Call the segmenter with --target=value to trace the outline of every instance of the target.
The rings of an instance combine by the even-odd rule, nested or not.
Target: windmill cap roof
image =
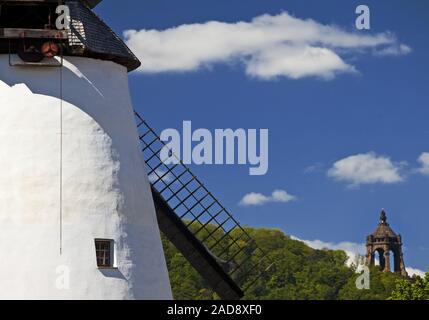
[[[101,59],[114,61],[119,64],[126,66],[129,71],[137,69],[141,64],[138,58],[132,52],[118,35],[91,10],[80,1],[72,0],[66,0],[64,4],[69,5],[71,22],[72,25],[71,30],[72,35],[71,39],[84,48],[84,56],[87,56]],[[97,0],[92,3],[101,2]]]
[[[93,8],[94,8],[103,0],[79,0],[81,1],[87,6],[92,9]],[[5,0],[1,2],[21,2],[25,3],[34,2],[54,2],[54,0],[33,0],[35,1],[27,0]]]
[[[93,8],[97,6],[102,0],[82,0],[88,7]]]

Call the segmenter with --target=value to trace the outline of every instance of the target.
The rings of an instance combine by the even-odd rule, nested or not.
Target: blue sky
[[[189,57],[182,51],[177,57],[177,65],[170,68],[160,65],[156,55],[143,64],[148,68],[154,68],[152,72],[133,72],[130,76],[131,93],[136,108],[158,132],[166,128],[180,129],[184,120],[191,120],[194,128],[268,128],[270,132],[270,169],[266,176],[249,176],[247,166],[193,166],[192,169],[244,225],[279,228],[301,239],[318,240],[331,243],[363,243],[376,226],[381,208],[385,208],[392,227],[404,237],[406,265],[425,270],[429,265],[429,239],[426,235],[429,222],[429,176],[417,159],[425,152],[429,152],[429,62],[429,4],[422,1],[367,1],[371,11],[371,31],[357,31],[354,26],[358,1],[198,0],[182,0],[105,1],[95,10],[119,34],[131,29],[147,36],[146,30],[157,30],[156,37],[166,36],[165,29],[197,24],[195,31],[209,21],[219,21],[233,27],[239,21],[250,23],[253,18],[266,14],[270,19],[285,12],[306,25],[305,19],[312,18],[320,26],[336,26],[333,36],[340,37],[339,29],[356,40],[354,47],[322,43],[312,45],[329,49],[332,73],[315,65],[308,76],[294,65],[285,70],[273,70],[279,65],[264,65],[254,73],[246,55],[208,60],[207,56],[194,56],[207,39],[200,39],[187,48]],[[297,197],[296,201],[267,203],[257,206],[242,206],[238,204],[245,194],[260,193],[268,196],[276,189],[284,190]],[[379,45],[365,45],[366,36],[375,37],[381,33],[392,41]],[[273,51],[263,51],[269,55],[275,51],[294,54],[275,43]],[[215,28],[214,35],[222,45],[222,32]],[[353,165],[356,161],[367,169],[357,172]],[[198,59],[201,64],[194,67],[184,62]],[[246,44],[231,43],[240,51]],[[260,44],[256,42],[253,49],[257,56]],[[138,55],[152,49],[143,46]],[[278,27],[273,30],[281,35],[282,29]],[[275,74],[264,78],[267,71]],[[222,46],[218,54],[222,58]],[[191,60],[181,61],[185,56]]]

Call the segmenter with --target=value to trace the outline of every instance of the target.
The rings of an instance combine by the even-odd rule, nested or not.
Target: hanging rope
[[[63,249],[63,65],[60,68],[60,152],[59,183],[59,236],[60,244],[59,248],[60,252],[60,255],[62,255]]]

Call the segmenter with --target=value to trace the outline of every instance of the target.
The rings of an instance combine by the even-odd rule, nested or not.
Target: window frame
[[[110,239],[100,238],[96,238],[95,240],[94,238],[95,250],[96,260],[96,264],[99,269],[116,269],[115,264],[115,251],[114,249],[115,245],[114,240]],[[108,253],[108,264],[99,264],[99,254],[102,250],[104,252],[103,257],[101,257],[101,259],[106,260],[106,253]],[[108,248],[107,249],[99,248],[98,244],[99,245],[103,245],[101,244],[107,244]]]

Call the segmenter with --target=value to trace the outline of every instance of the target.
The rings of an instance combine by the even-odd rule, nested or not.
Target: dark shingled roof
[[[118,35],[115,34],[109,26],[105,23],[85,5],[81,1],[75,0],[66,0],[65,3],[70,7],[71,23],[71,30],[69,44],[74,50],[72,50],[72,55],[86,56],[106,60],[110,60],[127,67],[128,71],[137,69],[141,64],[137,57],[131,51],[121,39]]]
[[[97,6],[102,0],[82,0],[91,8],[93,8]]]

